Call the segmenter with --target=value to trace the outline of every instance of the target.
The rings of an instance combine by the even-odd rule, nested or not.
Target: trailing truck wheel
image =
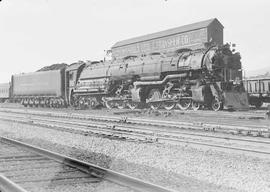
[[[151,103],[151,101],[156,101],[161,99],[161,92],[157,89],[153,89],[149,92],[148,96],[148,100],[150,103],[149,102],[150,107],[154,110],[158,110],[156,109],[160,108],[161,104],[160,102],[155,102]]]
[[[41,106],[39,107],[43,107],[41,108],[45,107],[45,101],[43,100],[41,100],[39,105]]]
[[[171,110],[175,107],[176,103],[172,102],[165,102],[163,105],[163,107],[167,110]]]
[[[201,108],[201,104],[197,102],[194,102],[193,100],[192,105],[192,109],[195,111],[199,110]]]
[[[127,103],[127,106],[132,110],[134,110],[138,107],[138,103],[134,102],[131,102]]]
[[[186,110],[190,107],[192,102],[191,99],[180,99],[179,103],[177,103],[177,107],[182,110]]]
[[[28,105],[28,106],[32,108],[33,106],[33,102],[29,102]]]
[[[22,103],[24,107],[27,107],[28,105],[28,103],[25,99]]]
[[[105,104],[106,108],[111,109],[115,106],[114,105],[112,101],[106,101]]]
[[[211,104],[211,108],[215,111],[219,111],[222,107],[222,103],[219,99],[215,98],[212,102]]]

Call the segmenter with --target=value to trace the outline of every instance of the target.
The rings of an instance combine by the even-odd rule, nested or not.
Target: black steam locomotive
[[[231,51],[228,44],[220,47],[214,46],[207,49],[191,50],[180,50],[166,55],[161,53],[154,53],[140,57],[136,56],[130,56],[117,60],[105,62],[94,62],[86,66],[79,75],[76,85],[70,92],[70,101],[75,103],[75,105],[94,107],[103,103],[109,108],[117,107],[122,108],[128,107],[132,109],[136,108],[140,104],[146,104],[155,109],[162,107],[169,110],[177,106],[181,109],[188,109],[191,105],[194,110],[199,109],[202,105],[211,108],[216,111],[222,109],[223,106],[230,107],[235,107],[232,98],[236,97],[241,100],[247,99],[239,81],[239,82],[232,81],[232,77],[240,80],[241,76],[241,68],[240,55]]]

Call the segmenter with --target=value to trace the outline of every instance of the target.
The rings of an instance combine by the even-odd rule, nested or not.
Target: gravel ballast
[[[167,187],[181,191],[224,191],[228,192],[233,191],[264,192],[270,191],[270,159],[256,158],[238,154],[228,153],[213,150],[201,149],[192,147],[186,144],[176,146],[172,145],[149,143],[142,143],[113,140],[91,136],[86,136],[78,135],[26,125],[22,125],[14,123],[1,122],[0,127],[0,135],[19,139],[26,142],[61,153],[108,168]]]

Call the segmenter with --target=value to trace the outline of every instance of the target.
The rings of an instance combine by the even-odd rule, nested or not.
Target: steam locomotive
[[[229,107],[234,107],[231,101],[232,97],[237,97],[241,100],[243,98],[247,100],[240,81],[236,84],[232,79],[241,79],[241,65],[239,53],[233,53],[228,44],[221,46],[212,46],[207,49],[191,50],[180,50],[166,55],[161,53],[153,53],[149,55],[144,55],[140,57],[134,56],[129,56],[122,59],[106,62],[95,62],[86,66],[79,75],[76,85],[71,91],[70,98],[71,103],[75,101],[75,105],[94,107],[103,103],[108,108],[116,107],[121,109],[127,107],[132,109],[137,108],[139,104],[148,105],[153,109],[157,109],[163,107],[168,110],[172,109],[176,106],[184,110],[191,106],[194,110],[198,110],[202,106],[209,107],[216,111],[222,109],[224,106]]]

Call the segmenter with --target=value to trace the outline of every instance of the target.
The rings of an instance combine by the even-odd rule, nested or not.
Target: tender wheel
[[[138,107],[138,103],[134,102],[131,102],[127,103],[127,106],[132,110],[136,109]]]
[[[62,99],[60,99],[60,107],[63,108],[65,107],[65,101]]]
[[[157,89],[153,89],[149,92],[148,96],[148,100],[149,102],[154,101],[160,100],[161,98],[161,94],[159,90]],[[159,102],[157,103],[149,103],[150,107],[154,110],[157,110],[159,107],[160,109],[161,103]]]
[[[49,102],[49,108],[54,108],[54,103],[52,99],[50,99]]]
[[[43,108],[45,105],[45,101],[43,100],[41,100],[39,106]]]
[[[182,110],[186,110],[190,107],[192,102],[191,99],[180,99],[179,103],[177,103],[177,107]]]
[[[33,101],[29,101],[28,104],[29,107],[33,107]]]
[[[34,107],[39,107],[39,102],[34,101],[36,102],[34,102]]]
[[[45,102],[45,106],[48,107],[50,107],[50,100],[47,99]]]
[[[199,110],[201,108],[201,104],[197,102],[194,102],[193,100],[192,105],[192,109],[195,111]]]
[[[28,101],[25,101],[23,104],[24,107],[28,107]]]
[[[171,110],[175,107],[176,103],[172,102],[165,102],[163,105],[163,107],[167,110]]]
[[[218,99],[216,98],[212,101],[211,106],[214,111],[219,111],[222,107],[222,102]]]
[[[22,104],[25,108],[26,106],[27,108],[28,102],[27,100],[23,100],[22,103]]]

